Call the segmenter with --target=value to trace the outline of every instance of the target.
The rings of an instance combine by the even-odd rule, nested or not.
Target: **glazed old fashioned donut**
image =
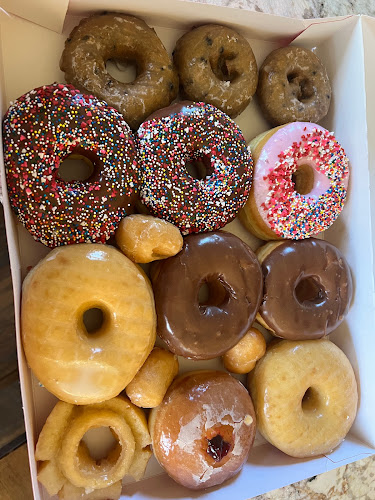
[[[293,239],[303,239],[317,234],[329,228],[342,211],[346,199],[349,177],[349,161],[344,150],[333,134],[318,125],[305,122],[295,122],[268,131],[256,137],[249,145],[254,161],[254,172],[252,188],[247,202],[240,214],[240,219],[251,232],[263,240],[286,238]]]
[[[73,404],[84,404],[100,402],[118,395],[134,377],[152,349],[155,341],[156,321],[152,289],[148,280],[141,269],[113,247],[96,244],[81,244],[62,247],[52,250],[27,276],[24,282],[21,313],[23,346],[28,364],[41,383],[52,393],[62,400]],[[91,325],[87,322],[88,311],[100,315],[98,322]]]
[[[298,47],[291,46],[277,49],[267,56],[259,71],[259,81],[257,93],[262,111],[271,124],[280,125],[295,121],[303,121],[318,122],[327,114],[331,100],[331,88],[326,69],[320,60],[312,51]]]
[[[140,127],[138,131],[139,154],[141,165],[141,200],[149,208],[153,215],[169,221],[178,227],[183,234],[208,231],[219,229],[235,218],[238,211],[244,204],[248,198],[252,175],[252,160],[241,131],[229,117],[215,107],[202,103],[192,103],[187,101],[175,104],[151,115]],[[197,162],[203,171],[200,178],[195,178],[187,171],[188,162]]]
[[[341,443],[349,431],[356,415],[358,399],[357,386],[353,369],[347,357],[337,346],[328,340],[291,341],[283,340],[268,348],[266,354],[257,364],[254,371],[249,374],[249,387],[256,412],[258,428],[262,435],[272,444],[285,453],[293,457],[303,458],[329,453]]]
[[[90,242],[105,242],[114,232],[122,218],[132,212],[136,199],[136,146],[130,129],[119,113],[94,97],[82,94],[71,86],[57,83],[32,90],[15,101],[6,113],[3,125],[4,153],[8,189],[11,206],[24,226],[28,229],[35,239],[50,247],[71,243]],[[88,159],[92,166],[92,175],[85,181],[64,182],[59,173],[60,163],[72,154],[77,154]]]
[[[254,253],[242,240],[232,234],[224,232],[214,232],[198,235],[190,235],[184,238],[183,250],[175,256],[159,262],[152,276],[157,316],[157,333],[167,344],[170,350],[176,354],[193,359],[210,359],[221,355],[236,344],[246,333],[254,320],[259,306],[262,293],[262,278],[260,266]],[[208,290],[207,296],[199,298],[200,289],[204,284]]]
[[[177,42],[173,55],[175,64],[179,74],[181,86],[186,97],[193,101],[201,101],[211,104],[220,109],[232,117],[239,115],[247,106],[256,90],[258,81],[258,73],[256,60],[250,45],[244,37],[232,29],[221,25],[210,24],[195,28],[182,36]]]
[[[82,90],[91,93],[104,100],[123,114],[126,122],[135,130],[143,120],[155,110],[169,105],[177,95],[178,89],[178,76],[171,59],[157,35],[145,22],[138,18],[120,13],[108,13],[101,15],[95,15],[82,20],[67,39],[60,63],[61,70],[65,73],[66,80]],[[106,63],[109,59],[125,62],[135,62],[137,70],[137,76],[133,82],[125,83],[116,80],[107,72]]]
[[[349,309],[352,297],[353,287],[350,269],[344,255],[330,243],[318,239],[310,238],[305,240],[297,241],[270,242],[258,250],[258,257],[261,264],[264,278],[263,298],[257,316],[258,320],[276,336],[287,339],[294,340],[316,339],[325,336],[338,327],[345,317]]]
[[[241,383],[225,372],[207,370],[187,373],[176,379],[168,391],[161,405],[151,411],[149,423],[152,440],[153,451],[158,462],[173,479],[184,486],[193,489],[202,489],[221,484],[239,472],[247,458],[255,437],[256,425],[252,401],[248,393]]]

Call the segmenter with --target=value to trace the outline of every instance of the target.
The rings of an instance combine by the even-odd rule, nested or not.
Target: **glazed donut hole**
[[[243,374],[248,373],[255,368],[256,362],[266,353],[266,342],[262,333],[257,328],[251,328],[237,344],[233,348],[229,350],[221,357],[225,368],[232,373]]]

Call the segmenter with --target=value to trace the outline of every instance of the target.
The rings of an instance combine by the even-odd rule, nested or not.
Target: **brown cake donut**
[[[127,123],[135,130],[143,120],[155,110],[169,105],[176,96],[178,91],[178,77],[171,60],[162,43],[154,31],[143,21],[135,17],[119,13],[100,14],[82,20],[78,26],[73,30],[66,42],[60,63],[60,68],[65,74],[67,82],[104,100],[123,114]],[[106,62],[110,59],[126,62],[135,62],[137,69],[136,79],[130,83],[123,83],[115,80],[106,70]]]
[[[151,274],[157,314],[157,333],[167,344],[170,350],[176,354],[193,359],[211,359],[221,355],[231,348],[246,334],[253,322],[260,303],[262,292],[262,274],[257,258],[250,248],[241,240],[233,234],[219,231],[202,234],[185,236],[183,248],[176,256],[160,261]],[[208,297],[199,299],[199,293],[202,285],[207,285]]]
[[[211,104],[220,109],[232,117],[236,117],[246,108],[257,88],[258,78],[257,64],[251,47],[244,37],[232,29],[225,26],[210,24],[196,28],[182,36],[177,42],[173,55],[180,79],[180,85],[187,98],[194,101],[201,101]]]
[[[280,125],[294,121],[308,121],[316,123],[327,114],[331,99],[331,86],[326,70],[319,58],[311,51],[303,48],[291,46],[278,49],[270,53],[262,64],[259,73],[259,82],[257,92],[261,108],[267,120],[274,125]]]
[[[178,378],[169,389],[161,405],[151,411],[149,424],[154,454],[159,463],[175,481],[190,489],[202,489],[220,484],[238,473],[246,460],[255,437],[256,425],[254,410],[250,396],[241,383],[227,373],[207,370],[187,373]]]

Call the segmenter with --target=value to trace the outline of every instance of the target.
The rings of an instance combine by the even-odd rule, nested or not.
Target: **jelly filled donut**
[[[122,218],[132,211],[136,200],[136,147],[130,128],[119,113],[94,97],[82,94],[71,86],[56,83],[32,90],[15,101],[6,113],[3,125],[4,153],[8,190],[11,204],[19,219],[35,239],[50,247],[71,243],[90,242],[105,242],[115,231]],[[64,181],[59,174],[60,164],[71,155],[79,155],[87,158],[92,167],[92,175],[85,181]]]
[[[256,137],[249,145],[254,162],[254,174],[253,183],[248,201],[240,213],[240,219],[251,232],[263,240],[286,238],[299,239],[307,238],[327,229],[336,219],[343,209],[346,198],[349,176],[349,161],[343,149],[332,133],[318,125],[305,122],[295,122],[268,131]]]
[[[142,20],[135,17],[119,13],[107,13],[101,15],[97,15],[84,19],[74,29],[65,43],[65,48],[61,58],[60,67],[65,73],[66,80],[85,92],[92,93],[99,98],[104,100],[123,114],[126,122],[135,130],[143,120],[154,111],[170,104],[178,94],[178,76],[171,59],[155,31]],[[124,83],[117,80],[107,72],[106,64],[109,59],[124,62],[135,62],[137,71],[136,79],[129,83]]]
[[[259,73],[259,82],[257,92],[261,108],[265,116],[272,125],[280,125],[295,121],[303,121],[318,122],[327,114],[331,100],[331,87],[327,72],[319,58],[312,51],[299,47],[291,46],[277,49],[269,54],[261,66]]]
[[[141,125],[138,131],[138,139],[142,172],[141,179],[141,200],[149,208],[153,215],[172,222],[185,234],[219,229],[235,218],[238,211],[247,200],[251,183],[252,169],[252,160],[241,131],[233,121],[221,111],[210,105],[185,101],[156,112]],[[189,162],[196,163],[201,170],[200,178],[195,178],[186,170]]]
[[[241,383],[227,373],[207,370],[187,373],[176,379],[168,391],[162,403],[151,411],[149,424],[154,454],[159,463],[175,481],[190,489],[200,489],[219,485],[239,472],[247,458],[255,437],[256,425],[252,401],[248,393]]]
[[[263,437],[280,450],[293,457],[303,458],[329,453],[341,443],[351,428],[356,415],[358,399],[357,385],[353,369],[347,357],[337,346],[327,339],[319,340],[293,341],[284,340],[272,345],[249,376],[249,387],[256,412],[258,428]]]
[[[152,278],[157,316],[157,333],[167,344],[170,350],[176,354],[193,359],[210,359],[221,355],[236,344],[246,334],[255,318],[259,306],[262,293],[262,276],[260,266],[254,252],[241,240],[232,234],[224,232],[214,232],[205,234],[185,236],[182,250],[175,256],[159,262],[151,274]],[[200,289],[204,284],[208,290],[208,297],[199,297]]]
[[[351,301],[353,288],[350,269],[344,255],[330,243],[318,239],[310,238],[305,240],[295,241],[271,242],[260,248],[258,252],[258,258],[261,264],[264,278],[263,300],[259,309],[257,319],[277,337],[294,340],[315,339],[325,336],[338,327],[348,312]]]

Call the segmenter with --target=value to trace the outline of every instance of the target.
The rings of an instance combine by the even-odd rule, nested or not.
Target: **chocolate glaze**
[[[262,278],[261,269],[254,253],[244,242],[234,235],[224,232],[210,232],[203,234],[185,236],[183,249],[175,256],[159,262],[155,271],[151,273],[153,283],[158,322],[157,331],[159,335],[168,345],[172,352],[193,359],[210,359],[221,355],[236,344],[252,325],[259,306],[262,292]],[[198,298],[199,291],[203,283],[208,284],[209,296],[205,302],[200,304]]]
[[[270,328],[274,330],[276,336],[287,339],[294,340],[316,339],[325,336],[335,329],[343,320],[349,309],[353,290],[351,272],[345,258],[339,250],[329,243],[321,240],[311,238],[298,241],[286,241],[279,245],[263,260],[262,267],[264,278],[264,294],[262,303],[259,310],[261,316]]]

